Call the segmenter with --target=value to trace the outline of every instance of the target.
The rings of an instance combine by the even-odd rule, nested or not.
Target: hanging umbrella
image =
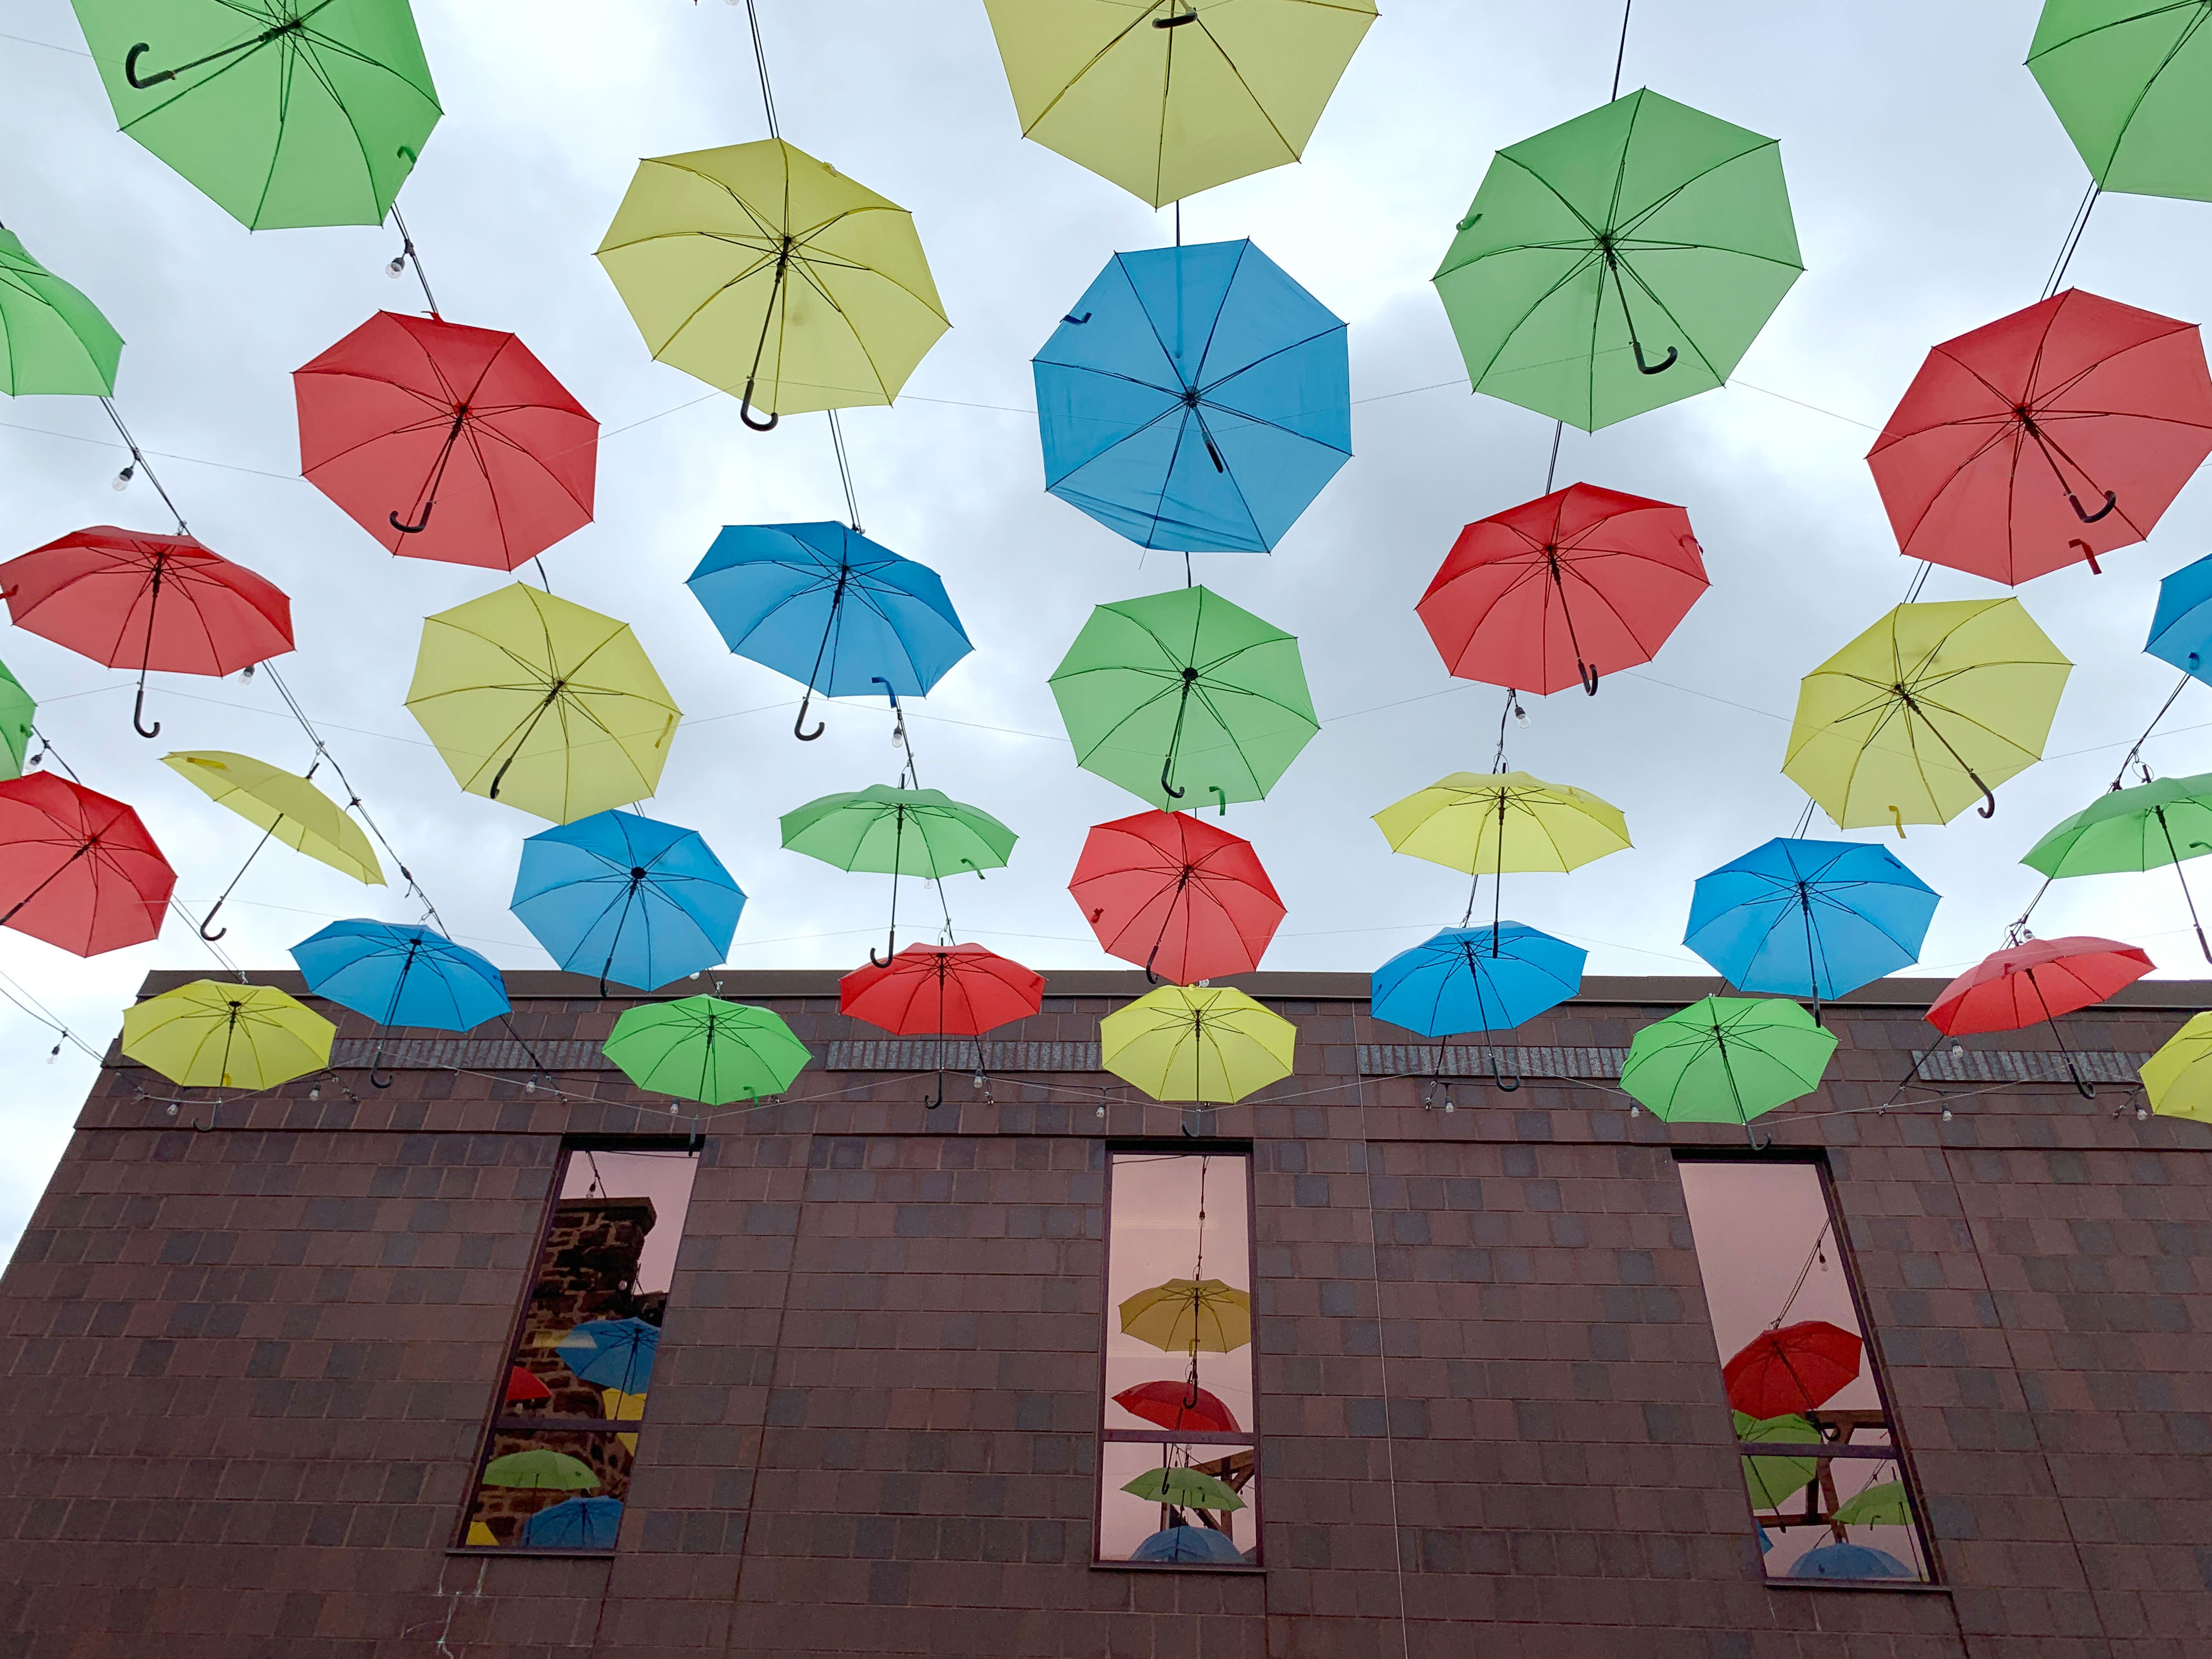
[[[2144,5],[2138,0],[2054,0],[2044,8],[2026,61],[2100,190],[2212,201],[2212,39],[2204,33],[2205,11],[2197,0]]]
[[[124,1012],[121,1052],[180,1085],[262,1091],[329,1067],[335,1025],[288,994],[273,988],[202,979],[139,1002]]]
[[[386,884],[380,864],[363,830],[340,805],[313,787],[311,780],[232,751],[179,751],[163,757],[163,763],[221,805],[265,831],[238,874],[240,878],[263,846],[274,840],[370,886]],[[223,900],[219,898],[201,921],[202,937],[218,939],[228,929],[209,930]]]
[[[1809,1579],[1911,1579],[1918,1576],[1904,1562],[1886,1551],[1844,1541],[1818,1546],[1800,1556],[1790,1566],[1790,1577]]]
[[[1686,514],[1679,507],[1580,483],[1465,526],[1416,609],[1450,673],[1459,678],[1549,694],[1578,683],[1595,696],[1601,674],[1650,661],[1709,584]]]
[[[1047,9],[1020,0],[985,0],[1024,135],[1128,191],[1155,208],[1224,183],[1298,160],[1339,79],[1376,15],[1375,0],[1249,0],[1201,7],[1195,0],[1080,0]]]
[[[1818,1474],[1819,1459],[1802,1456],[1746,1456],[1741,1460],[1749,1495],[1754,1509],[1775,1510],[1805,1490]],[[1737,1410],[1732,1415],[1737,1441],[1782,1445],[1818,1443],[1821,1437],[1820,1431],[1806,1419],[1794,1413],[1761,1421]]]
[[[1795,1000],[1709,996],[1634,1033],[1622,1073],[1620,1088],[1662,1121],[1747,1124],[1751,1119],[1818,1089],[1838,1040]]]
[[[746,424],[766,431],[785,413],[889,404],[948,323],[909,213],[793,146],[775,139],[643,160],[597,253],[654,357],[740,398]]]
[[[33,773],[0,784],[0,923],[80,956],[91,956],[157,938],[174,886],[175,874],[131,807],[51,774]]]
[[[1493,929],[1502,925],[1502,877],[1507,871],[1564,872],[1631,847],[1625,816],[1609,803],[1579,788],[1546,782],[1522,771],[1488,775],[1455,773],[1372,815],[1394,851],[1479,876],[1491,872],[1495,882]]]
[[[15,623],[105,665],[138,669],[138,695],[132,721],[142,736],[154,738],[161,728],[142,723],[145,678],[149,670],[221,677],[294,649],[289,598],[266,580],[218,556],[190,535],[163,535],[99,526],[74,532],[0,564],[0,591]]]
[[[1134,1416],[1169,1430],[1231,1434],[1241,1431],[1230,1407],[1212,1392],[1180,1381],[1154,1381],[1127,1388],[1111,1396],[1114,1401]]]
[[[1144,967],[1149,976],[1184,984],[1255,969],[1285,912],[1250,843],[1188,813],[1150,811],[1092,827],[1068,886],[1105,951]]]
[[[525,1548],[611,1551],[615,1547],[624,1507],[620,1500],[605,1498],[580,1498],[565,1500],[534,1513],[524,1522],[518,1541]]]
[[[1239,991],[1230,988],[1200,988],[1168,984],[1101,1018],[1102,1066],[1156,1100],[1169,1103],[1232,1103],[1291,1073],[1297,1027]]]
[[[2108,792],[2046,832],[2021,861],[2051,878],[2149,870],[2170,865],[2174,868],[2204,957],[2212,963],[2212,943],[2208,943],[2181,866],[2185,861],[2212,851],[2212,775],[2162,779]]]
[[[123,340],[96,307],[77,289],[49,271],[27,252],[17,235],[0,226],[0,391],[12,397],[38,394],[112,396]]]
[[[519,1365],[512,1365],[508,1380],[503,1395],[503,1404],[539,1403],[551,1400],[551,1389],[533,1373]]]
[[[568,1331],[554,1345],[554,1352],[580,1382],[641,1395],[647,1391],[660,1335],[659,1326],[635,1317],[583,1322]]]
[[[2200,1012],[2191,1017],[2173,1036],[2168,1039],[2140,1068],[2140,1078],[2151,1109],[2160,1115],[2180,1116],[2212,1123],[2212,1012]]]
[[[1243,1500],[1225,1483],[1194,1468],[1179,1466],[1158,1468],[1146,1471],[1120,1488],[1142,1499],[1183,1508],[1194,1508],[1218,1511],[1231,1511],[1243,1508]]]
[[[394,555],[510,571],[589,522],[592,514],[599,424],[514,334],[381,311],[294,374],[303,476]]]
[[[1909,1497],[1902,1480],[1891,1480],[1869,1486],[1833,1510],[1833,1520],[1842,1525],[1904,1526],[1911,1524],[1911,1509]]]
[[[599,1487],[603,1482],[590,1467],[574,1456],[541,1447],[505,1455],[490,1460],[483,1469],[482,1486],[529,1490],[586,1491]]]
[[[1187,551],[1270,551],[1351,455],[1346,325],[1247,240],[1117,253],[1067,313],[1033,362],[1047,490],[1142,547]]]
[[[1262,799],[1318,728],[1296,639],[1199,586],[1095,608],[1049,682],[1080,765],[1164,809],[1190,795],[1200,805]]]
[[[2212,555],[2196,561],[2162,579],[2145,652],[2204,682],[2212,684]]]
[[[427,618],[406,703],[462,787],[562,824],[653,794],[680,713],[629,625],[519,582]]]
[[[810,1053],[781,1018],[770,1011],[701,995],[625,1009],[602,1048],[639,1090],[718,1107],[742,1099],[757,1104],[763,1097],[783,1093],[811,1059]]]
[[[21,776],[33,728],[37,704],[4,664],[0,662],[0,781]]]
[[[409,1027],[452,1031],[466,1031],[507,1012],[510,1006],[501,973],[489,960],[422,925],[391,924],[363,918],[332,922],[290,949],[312,994],[338,1004],[387,1028]]]
[[[1802,269],[1776,142],[1642,89],[1498,152],[1433,280],[1460,345],[1474,388],[1589,431],[1723,384]]]
[[[878,684],[895,696],[922,696],[972,647],[939,577],[927,567],[890,551],[842,524],[833,522],[725,526],[686,583],[731,651],[802,682],[806,688],[793,731],[804,741],[820,737],[822,727],[805,731],[806,710],[811,696],[869,696]]]
[[[1731,1407],[1750,1417],[1763,1419],[1812,1411],[1828,1401],[1861,1374],[1863,1341],[1858,1335],[1827,1322],[1814,1320],[1767,1330],[1757,1335],[1723,1365],[1723,1381]]]
[[[2084,935],[2048,939],[2027,939],[1996,952],[1951,981],[1932,1003],[1924,1018],[1940,1031],[1954,1036],[1988,1031],[2019,1030],[2105,1000],[2152,970],[2154,965],[2143,950],[2118,942]]]
[[[381,223],[441,112],[407,0],[71,0],[120,128],[252,229]]]
[[[781,817],[781,845],[847,871],[883,872],[893,877],[890,932],[885,955],[895,953],[897,877],[907,874],[939,880],[948,875],[1005,866],[1018,836],[982,810],[951,799],[936,790],[901,788],[881,785],[819,798]],[[871,948],[871,962],[883,966]]]
[[[2212,379],[2197,326],[2071,289],[1933,348],[1868,457],[1902,553],[2014,585],[2099,555],[2143,539],[2212,447]]]
[[[1243,1564],[1245,1558],[1231,1538],[1211,1527],[1178,1524],[1150,1534],[1132,1550],[1127,1559],[1131,1562]]]
[[[1844,830],[1882,823],[1946,823],[1981,797],[1980,816],[1994,816],[1994,787],[2039,760],[2071,665],[2019,604],[2008,599],[1900,605],[1803,678],[1783,769]]]
[[[726,957],[746,896],[698,833],[629,812],[608,811],[532,836],[525,842],[510,908],[562,969],[598,977],[603,996],[609,981],[648,989],[720,963]]]
[[[1939,896],[1884,848],[1866,843],[1776,838],[1697,880],[1684,943],[1738,989],[1812,998],[1817,1006],[1917,961]]]
[[[1249,1344],[1253,1335],[1249,1295],[1218,1279],[1174,1279],[1138,1292],[1120,1303],[1117,1314],[1123,1334],[1170,1353],[1232,1352]]]
[[[898,1036],[949,1035],[975,1036],[1003,1024],[1035,1015],[1040,1011],[1045,979],[1023,965],[974,944],[937,945],[915,944],[898,951],[886,966],[864,966],[840,978],[840,1012]]]
[[[1370,977],[1371,1016],[1432,1038],[1460,1032],[1506,1030],[1524,1024],[1574,996],[1580,988],[1586,951],[1518,921],[1495,927],[1448,929],[1385,962]]]

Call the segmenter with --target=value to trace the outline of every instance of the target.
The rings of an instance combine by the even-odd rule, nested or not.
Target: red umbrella
[[[138,698],[132,720],[142,736],[152,738],[161,728],[142,723],[145,676],[149,669],[212,676],[225,675],[293,649],[289,600],[274,584],[217,555],[191,536],[134,532],[101,525],[75,532],[0,564],[0,592],[15,623],[106,665],[138,669]]]
[[[2141,948],[2089,935],[2030,940],[1993,953],[1944,988],[1924,1017],[1947,1036],[2017,1030],[2105,1001],[2120,989],[2153,970],[2154,964]]]
[[[1155,1381],[1127,1388],[1113,1396],[1114,1401],[1133,1414],[1165,1429],[1209,1432],[1238,1432],[1239,1427],[1230,1407],[1212,1392],[1182,1382]]]
[[[1145,967],[1148,975],[1184,984],[1255,969],[1285,912],[1250,843],[1188,813],[1153,811],[1096,826],[1089,833],[1069,887],[1107,952]]]
[[[380,312],[295,374],[302,472],[391,552],[505,571],[513,569],[592,520],[599,424],[514,334]]]
[[[844,975],[840,981],[841,1012],[896,1034],[978,1036],[989,1029],[1039,1012],[1044,985],[1042,977],[1021,964],[973,944],[936,945],[916,944],[896,953],[888,963],[861,967]],[[939,1043],[938,1096],[926,1103],[933,1109],[943,1099],[943,1051]]]
[[[520,1366],[512,1366],[504,1397],[505,1403],[535,1402],[550,1400],[553,1392],[544,1382],[529,1370]]]
[[[1577,683],[1595,696],[1600,674],[1649,661],[1708,586],[1699,549],[1681,507],[1580,483],[1465,526],[1416,609],[1451,674],[1460,678],[1548,694]]]
[[[1859,1376],[1863,1343],[1857,1335],[1824,1321],[1809,1321],[1761,1333],[1724,1364],[1723,1381],[1730,1407],[1749,1417],[1763,1419],[1811,1411],[1832,1398]]]
[[[1903,553],[2014,585],[2082,559],[2096,569],[2096,556],[2143,539],[2212,447],[2212,379],[2197,326],[2071,289],[1934,348],[1867,457]]]
[[[0,784],[0,923],[83,957],[155,939],[158,935],[176,877],[131,807],[47,773],[34,773]]]

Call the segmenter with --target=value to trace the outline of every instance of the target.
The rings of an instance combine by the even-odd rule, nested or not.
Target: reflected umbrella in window
[[[1815,1457],[1747,1455],[1741,1459],[1747,1489],[1754,1510],[1777,1510],[1811,1484],[1818,1474],[1820,1460]],[[1765,1420],[1736,1410],[1732,1418],[1738,1442],[1781,1445],[1820,1443],[1821,1437],[1820,1430],[1802,1415],[1786,1414]]]
[[[1090,830],[1068,888],[1105,951],[1145,968],[1149,979],[1185,984],[1255,969],[1285,911],[1251,843],[1188,813],[1154,811],[1095,826]]]
[[[1740,1123],[1754,1146],[1759,1143],[1747,1127],[1752,1119],[1818,1089],[1838,1040],[1794,1000],[1711,996],[1635,1032],[1621,1073],[1620,1088],[1663,1121]]]
[[[1826,1544],[1806,1552],[1790,1567],[1790,1577],[1819,1579],[1911,1579],[1918,1577],[1909,1565],[1885,1551],[1848,1542]]]
[[[1516,921],[1487,927],[1447,929],[1383,963],[1370,977],[1371,1016],[1437,1040],[1456,1032],[1480,1031],[1485,1036],[1522,1024],[1571,997],[1579,988],[1587,953],[1578,947]],[[1517,1073],[1509,1083],[1492,1054],[1492,1075],[1500,1088],[1510,1091],[1521,1086]],[[1443,1085],[1442,1045],[1439,1042],[1436,1084]]]
[[[1859,1336],[1825,1321],[1813,1320],[1770,1329],[1755,1337],[1723,1365],[1723,1376],[1729,1403],[1737,1411],[1759,1420],[1809,1412],[1826,1403],[1860,1375],[1863,1343]]]
[[[541,1403],[551,1399],[551,1391],[544,1382],[532,1372],[519,1365],[511,1366],[509,1376],[503,1395],[503,1402],[509,1405]]]
[[[723,962],[745,904],[745,896],[702,836],[692,830],[631,812],[608,811],[533,835],[524,844],[510,909],[562,969],[596,977],[603,997],[611,981],[649,990]]]
[[[555,1346],[555,1352],[580,1381],[636,1395],[647,1394],[660,1335],[659,1328],[640,1318],[586,1321],[569,1330]]]
[[[1191,1468],[1173,1465],[1146,1471],[1121,1488],[1134,1496],[1175,1508],[1192,1508],[1225,1513],[1243,1508],[1243,1499],[1224,1481]]]
[[[580,1498],[568,1499],[534,1513],[523,1522],[519,1540],[523,1547],[611,1551],[616,1544],[624,1505],[614,1498]]]
[[[1239,1564],[1246,1559],[1231,1535],[1201,1525],[1178,1524],[1158,1530],[1139,1541],[1126,1558],[1132,1562],[1171,1563]],[[1133,1482],[1121,1488],[1140,1497],[1149,1496]]]
[[[587,1464],[567,1454],[540,1447],[508,1454],[491,1459],[483,1468],[482,1486],[530,1490],[589,1491],[603,1485],[599,1477]]]
[[[1118,1310],[1122,1332],[1170,1353],[1231,1352],[1251,1342],[1252,1328],[1249,1296],[1217,1279],[1173,1279],[1124,1299]]]
[[[1209,1390],[1180,1382],[1156,1380],[1124,1389],[1111,1398],[1130,1413],[1165,1429],[1230,1433],[1240,1431],[1231,1407]]]
[[[1834,1510],[1832,1521],[1844,1526],[1906,1526],[1912,1523],[1911,1508],[1906,1488],[1901,1480],[1891,1480],[1868,1486]]]
[[[811,1060],[810,1053],[778,1014],[768,1010],[703,995],[631,1006],[619,1017],[602,1050],[639,1089],[714,1107],[741,1100],[753,1103],[783,1092]]]

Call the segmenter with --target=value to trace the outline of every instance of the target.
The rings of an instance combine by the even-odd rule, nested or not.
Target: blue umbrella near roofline
[[[2146,653],[2181,670],[2185,674],[2212,684],[2212,556],[2206,556],[2165,577],[2160,582],[2158,599],[2145,648]]]
[[[564,969],[598,976],[602,996],[610,981],[647,989],[723,962],[746,900],[744,893],[697,832],[626,811],[607,811],[533,835],[525,843],[510,909]]]
[[[1388,961],[1370,976],[1370,1010],[1374,1017],[1438,1040],[1453,1032],[1510,1030],[1570,999],[1579,988],[1587,953],[1577,946],[1518,922],[1503,921],[1491,927],[1446,929]],[[1518,1075],[1508,1081],[1492,1055],[1492,1074],[1498,1087],[1510,1091],[1521,1086]]]
[[[501,973],[489,960],[422,925],[397,925],[362,918],[333,922],[292,948],[290,953],[306,980],[308,990],[389,1028],[404,1026],[462,1032],[509,1012]],[[375,1087],[389,1087],[392,1079],[379,1076],[382,1050],[381,1043],[368,1073]]]

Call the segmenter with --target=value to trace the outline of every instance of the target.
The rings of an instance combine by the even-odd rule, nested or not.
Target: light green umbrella
[[[1591,430],[1723,384],[1802,268],[1776,142],[1643,89],[1498,152],[1434,279],[1475,389]]]
[[[2051,878],[2149,870],[2172,864],[2206,960],[2212,961],[2212,953],[2180,866],[2212,850],[2212,774],[2188,777],[2160,779],[2102,794],[2087,807],[2053,826],[2021,860]]]
[[[640,1090],[716,1106],[782,1093],[811,1059],[809,1052],[781,1017],[768,1010],[701,995],[630,1007],[618,1018],[602,1050]]]
[[[2195,0],[2047,0],[2032,43],[2027,64],[2100,189],[2212,201],[2212,5]]]
[[[491,1460],[485,1467],[481,1482],[483,1486],[534,1490],[579,1491],[595,1489],[603,1484],[599,1477],[587,1464],[571,1455],[541,1447],[508,1454]]]
[[[1217,1511],[1230,1511],[1243,1508],[1243,1502],[1232,1489],[1218,1479],[1190,1468],[1174,1467],[1149,1469],[1121,1488],[1124,1491],[1146,1500]]]
[[[1818,1459],[1805,1457],[1745,1457],[1742,1461],[1747,1485],[1754,1507],[1775,1510],[1805,1488],[1818,1472]],[[1740,1412],[1731,1413],[1739,1442],[1790,1443],[1816,1443],[1821,1439],[1820,1431],[1805,1418],[1797,1414],[1759,1420]]]
[[[1845,1525],[1909,1525],[1911,1516],[1909,1496],[1901,1480],[1891,1480],[1869,1486],[1836,1510],[1832,1519]]]
[[[0,663],[0,781],[21,776],[25,757],[33,732],[36,704],[4,663]]]
[[[866,789],[818,798],[781,817],[781,845],[848,871],[888,873],[893,877],[890,938],[885,957],[878,960],[871,948],[871,961],[881,967],[896,951],[896,922],[899,875],[934,878],[1005,866],[1018,836],[993,816],[930,789],[872,786]]]
[[[1800,1005],[1786,999],[1710,996],[1638,1030],[1633,1036],[1620,1079],[1622,1089],[1662,1121],[1747,1124],[1751,1119],[1817,1089],[1838,1041]]]
[[[0,226],[0,390],[10,396],[44,394],[112,396],[123,340],[96,307],[80,290],[51,273],[27,252],[18,237]]]
[[[120,127],[250,228],[381,223],[441,112],[408,0],[71,0]]]

